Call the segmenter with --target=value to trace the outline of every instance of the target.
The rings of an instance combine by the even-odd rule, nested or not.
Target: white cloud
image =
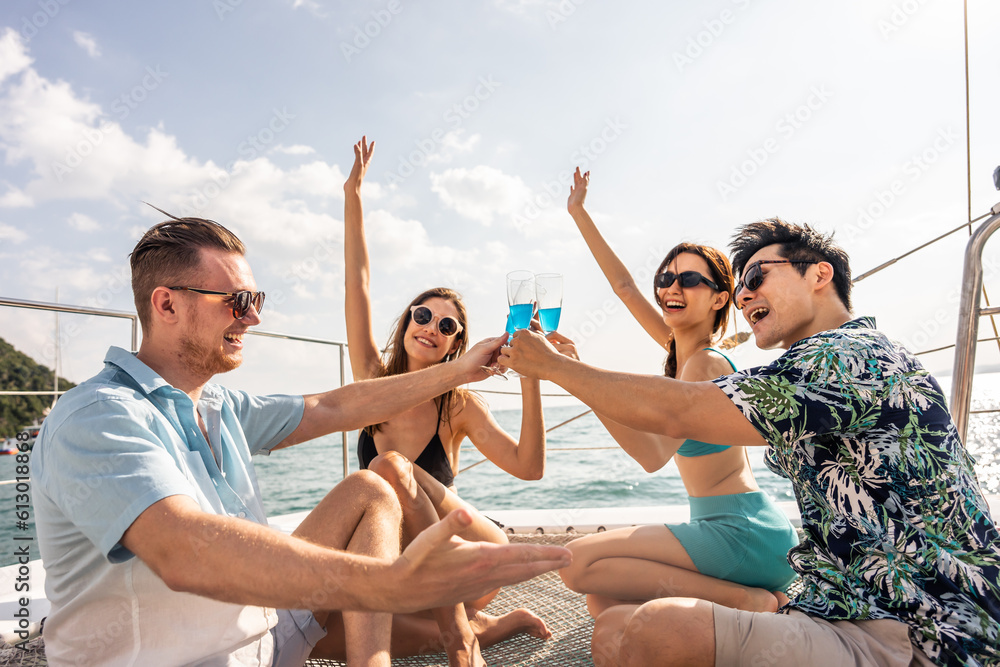
[[[100,56],[100,49],[94,37],[87,33],[80,31],[74,31],[73,36],[74,42],[80,47],[92,58],[96,58]]]
[[[101,225],[94,219],[82,213],[73,213],[67,220],[68,224],[75,229],[85,232],[93,232],[101,229]]]
[[[478,134],[473,134],[463,141],[462,136],[466,130],[460,128],[449,132],[443,136],[437,149],[428,155],[426,159],[427,163],[446,163],[450,162],[460,155],[471,153],[480,142],[482,136]]]
[[[412,276],[414,267],[433,265],[449,265],[454,258],[453,252],[434,247],[423,225],[417,220],[400,218],[387,211],[377,210],[366,214],[365,227],[372,262],[393,272],[401,272]]]
[[[295,185],[296,190],[304,194],[309,194],[324,197],[334,197],[343,200],[343,185],[346,177],[337,165],[329,165],[321,161],[315,161],[296,168],[288,173],[288,180]]]
[[[6,208],[29,207],[33,205],[32,199],[20,189],[8,184],[8,191],[0,197],[0,208]]]
[[[317,16],[323,16],[324,14],[322,5],[315,0],[293,0],[291,2],[293,10],[303,8]]]
[[[507,175],[492,167],[480,165],[470,169],[460,168],[450,169],[440,173],[431,174],[432,191],[438,194],[444,204],[467,218],[480,222],[485,225],[491,224],[496,216],[512,216],[523,204],[530,191],[519,177]]]
[[[31,65],[32,60],[28,55],[22,38],[13,28],[7,28],[0,37],[0,83],[12,75],[22,71]]]
[[[19,243],[28,239],[28,235],[24,232],[12,226],[0,222],[0,242]]]
[[[542,7],[548,4],[548,0],[494,0],[494,5],[499,9],[510,12],[517,15],[524,15],[529,9],[533,9],[537,7]]]
[[[315,153],[315,149],[309,146],[299,144],[290,146],[285,146],[280,144],[275,146],[273,150],[274,152],[292,155],[306,155]]]
[[[118,263],[110,273],[96,265],[94,261],[95,257],[90,253],[82,254],[73,250],[63,251],[50,246],[34,244],[18,255],[17,262],[20,269],[36,275],[44,275],[45,279],[40,284],[59,286],[65,287],[62,291],[65,303],[79,303],[85,294],[89,297],[100,290],[112,289],[117,293],[127,290],[127,283],[123,283],[120,276],[125,269]]]
[[[7,190],[0,195],[0,207],[30,207],[51,199],[96,200],[135,210],[135,201],[147,201],[176,215],[196,215],[232,222],[250,242],[266,243],[279,260],[310,245],[338,226],[324,210],[331,201],[342,200],[345,176],[340,167],[317,160],[285,171],[263,156],[235,162],[227,170],[212,162],[190,157],[161,126],[150,129],[143,138],[130,135],[102,107],[79,97],[67,83],[47,80],[30,67],[21,67],[19,76],[0,89],[0,147],[8,165],[24,164],[24,182],[3,184]],[[16,33],[6,33],[0,41],[0,51],[14,56],[25,51]],[[67,221],[76,229],[93,232],[101,225],[77,213]],[[376,199],[384,194],[381,186],[374,183],[365,185],[365,196]],[[161,214],[143,210],[140,214],[159,221]],[[308,154],[307,147],[291,147],[296,154]],[[149,100],[155,99],[156,89],[149,91]]]

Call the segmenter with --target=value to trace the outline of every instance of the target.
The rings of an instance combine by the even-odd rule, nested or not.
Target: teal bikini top
[[[729,446],[713,444],[695,440],[687,439],[681,445],[676,452],[676,455],[687,457],[697,457],[720,452],[729,448]],[[704,349],[716,352],[724,357],[731,366],[734,372],[738,369],[730,358],[715,348],[705,348]]]

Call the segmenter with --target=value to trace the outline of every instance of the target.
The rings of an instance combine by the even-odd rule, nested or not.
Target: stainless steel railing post
[[[986,241],[1000,226],[1000,203],[992,208],[993,216],[986,220],[974,231],[967,244],[961,289],[961,295],[952,382],[951,411],[962,442],[966,441],[975,359],[979,320],[980,316],[1000,313],[1000,308],[981,309],[979,305],[983,279],[982,254]]]

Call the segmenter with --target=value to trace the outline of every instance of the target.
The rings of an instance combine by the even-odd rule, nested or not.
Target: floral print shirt
[[[909,625],[911,642],[939,665],[1000,665],[1000,539],[975,475],[972,460],[962,445],[939,385],[914,356],[876,330],[873,318],[860,318],[797,342],[775,362],[714,380],[768,443],[765,460],[770,469],[792,481],[801,515],[805,540],[789,552],[789,562],[802,578],[804,589],[788,606],[829,620],[894,618]]]

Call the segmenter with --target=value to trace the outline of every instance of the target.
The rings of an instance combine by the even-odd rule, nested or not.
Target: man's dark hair
[[[148,331],[152,313],[151,294],[156,287],[180,284],[191,278],[200,266],[201,260],[200,252],[202,248],[212,248],[241,255],[245,255],[245,247],[233,233],[214,221],[191,217],[178,218],[159,209],[155,209],[171,218],[152,227],[144,234],[130,255],[133,294],[138,316],[144,331]]]
[[[791,260],[807,260],[828,262],[834,269],[833,283],[839,297],[848,310],[852,310],[851,297],[852,280],[848,254],[833,241],[832,234],[824,234],[807,225],[792,224],[776,217],[748,224],[738,228],[730,243],[733,270],[737,276],[742,276],[747,261],[762,248],[775,244],[780,244],[779,256]],[[810,265],[796,263],[795,267],[803,276]]]

